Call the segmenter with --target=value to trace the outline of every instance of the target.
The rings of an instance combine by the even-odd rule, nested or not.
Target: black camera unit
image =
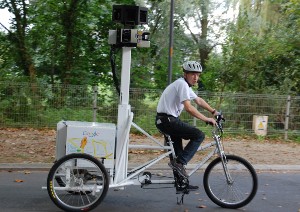
[[[144,7],[125,5],[114,5],[113,8],[112,19],[114,22],[118,22],[124,24],[124,26],[134,26],[138,25],[147,24],[148,22],[148,20],[147,15],[148,9]]]
[[[113,7],[112,20],[115,22],[120,23],[124,25],[124,29],[109,30],[109,44],[114,45],[118,47],[150,47],[150,43],[149,39],[150,33],[139,30],[133,28],[136,26],[146,24],[148,23],[148,19],[147,15],[148,9],[144,7],[135,6],[127,5],[114,5]]]

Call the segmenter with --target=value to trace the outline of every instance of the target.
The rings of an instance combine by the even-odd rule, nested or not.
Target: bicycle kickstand
[[[183,205],[183,201],[184,197],[185,194],[182,194],[181,197],[180,201],[178,201],[178,196],[177,199],[177,204],[179,205]]]
[[[174,173],[175,185],[176,189],[178,189],[182,191],[182,194],[180,199],[179,201],[177,196],[177,203],[178,205],[182,205],[183,204],[184,196],[187,194],[189,194],[188,185],[189,187],[189,180],[181,176],[175,171]]]
[[[190,192],[187,190],[185,190],[182,194],[179,202],[178,197],[177,198],[177,203],[178,205],[182,205],[185,203],[183,202],[185,194],[188,194]]]

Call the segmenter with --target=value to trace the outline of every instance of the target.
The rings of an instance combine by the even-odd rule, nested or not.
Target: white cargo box
[[[101,161],[104,157],[104,164],[106,168],[110,169],[114,169],[114,157],[116,137],[116,128],[115,124],[105,123],[88,122],[70,121],[60,121],[57,125],[56,151],[56,158],[57,160],[67,154],[76,153],[84,153],[89,154],[95,157]]]

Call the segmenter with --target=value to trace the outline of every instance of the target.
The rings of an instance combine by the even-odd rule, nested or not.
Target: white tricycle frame
[[[132,185],[174,184],[184,190],[181,201],[183,199],[183,195],[188,193],[188,179],[180,176],[174,179],[160,180],[152,180],[148,172],[142,173],[147,169],[156,164],[163,159],[170,156],[174,158],[176,157],[170,136],[165,135],[168,140],[168,145],[157,140],[133,122],[133,115],[129,101],[131,51],[132,47],[122,47],[122,65],[121,78],[120,101],[118,108],[118,118],[116,136],[115,160],[114,169],[110,169],[109,175],[102,162],[90,155],[79,153],[70,154],[61,158],[54,164],[49,173],[47,180],[47,190],[52,201],[60,208],[66,211],[87,211],[96,207],[104,198],[109,188],[117,188],[121,189],[127,186]],[[225,155],[221,141],[222,130],[221,121],[221,117],[219,117],[218,124],[213,133],[213,137],[214,141],[199,147],[198,151],[205,150],[211,147],[215,147],[191,170],[187,171],[189,176],[193,174],[207,162],[211,158],[216,154],[219,156],[208,165],[204,173],[203,182],[205,190],[210,199],[221,207],[232,208],[238,208],[247,204],[252,200],[256,193],[257,187],[257,177],[254,169],[249,162],[237,156],[231,155]],[[157,157],[139,166],[128,171],[128,149],[146,149],[165,150]],[[129,135],[131,126],[135,128],[145,135],[157,145],[129,145]],[[220,180],[224,183],[224,187],[220,188],[216,187],[215,182]],[[220,194],[217,191],[226,188],[231,191]],[[240,184],[237,177],[243,172],[242,183]],[[247,183],[246,187],[244,181]]]

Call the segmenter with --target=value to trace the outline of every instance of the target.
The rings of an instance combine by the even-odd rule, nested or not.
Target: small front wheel
[[[227,208],[231,208],[233,209],[242,207],[249,203],[254,197],[257,191],[258,182],[257,175],[255,170],[249,162],[242,158],[234,155],[227,155],[224,159],[224,165],[221,157],[217,158],[210,163],[206,169],[204,175],[203,182],[205,190],[208,196],[213,202],[222,207]]]
[[[47,180],[47,187],[48,193],[51,199],[57,206],[65,211],[71,211],[75,212],[84,211],[89,211],[99,205],[106,195],[109,187],[109,180],[107,172],[103,164],[102,164],[95,158],[87,154],[76,153],[67,155],[56,162],[50,170]]]

